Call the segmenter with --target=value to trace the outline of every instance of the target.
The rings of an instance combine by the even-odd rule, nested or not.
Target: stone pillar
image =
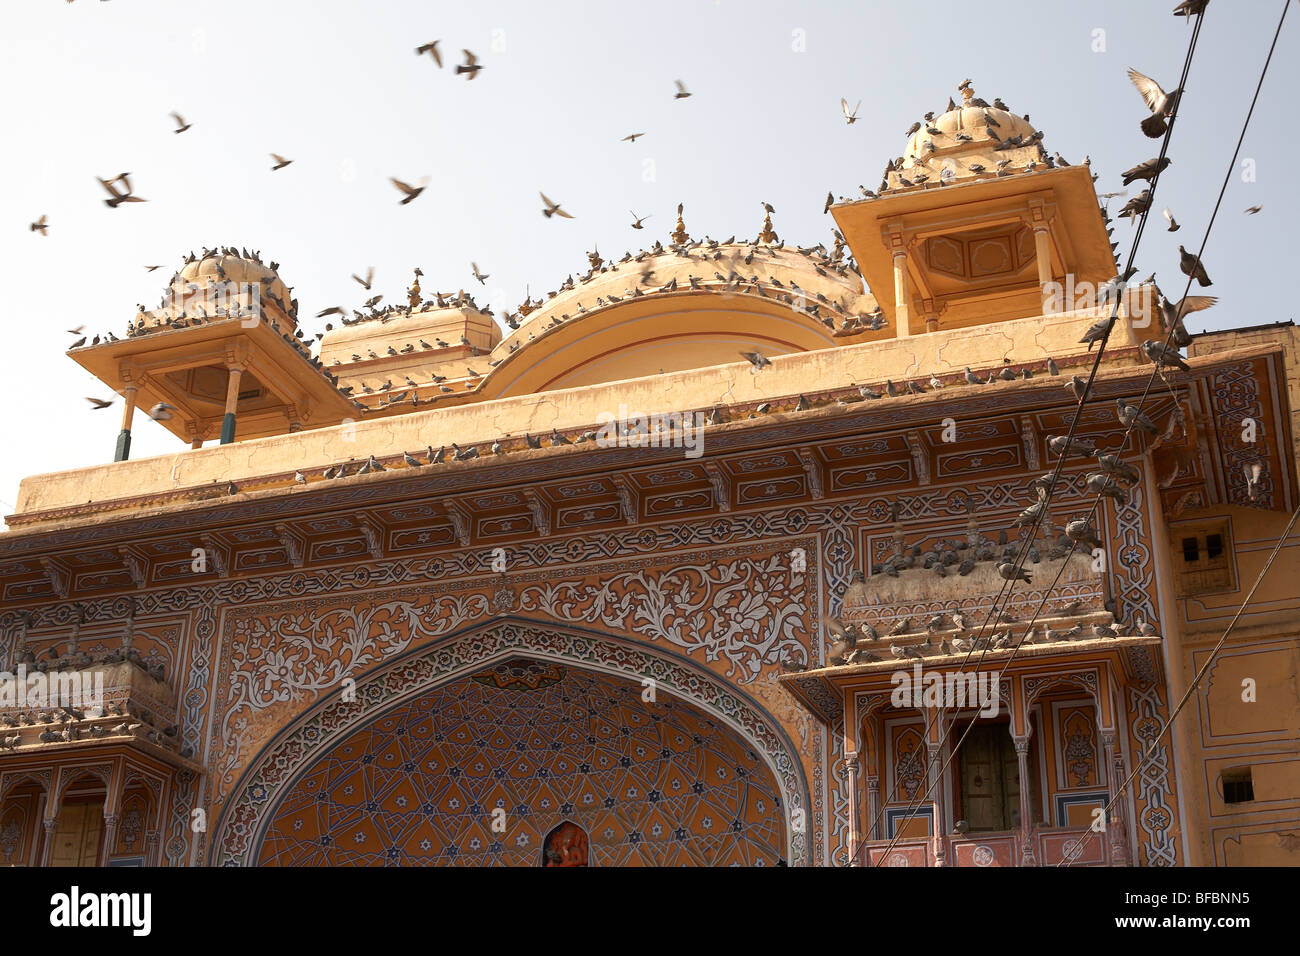
[[[121,428],[116,445],[114,461],[123,461],[129,458],[131,439],[131,431],[138,389],[135,384],[127,384],[124,389],[124,410]]]
[[[1050,297],[1047,287],[1053,280],[1051,264],[1051,257],[1048,226],[1044,223],[1034,223],[1033,230],[1035,243],[1038,278],[1040,286],[1040,297],[1043,304],[1043,311],[1046,312]]]
[[[98,862],[98,866],[107,866],[109,857],[115,850],[117,830],[120,818],[118,814],[105,812],[104,817],[103,856]]]
[[[53,848],[53,842],[58,822],[57,818],[44,818],[43,822],[44,824],[45,837],[42,849],[40,866],[48,868],[51,864]]]
[[[870,815],[870,826],[866,839],[873,840],[880,840],[880,820],[882,811],[880,789],[880,781],[878,776],[872,775],[867,778],[868,794],[868,804]]]
[[[921,302],[925,325],[925,332],[930,333],[935,332],[939,330],[939,311],[935,306],[934,299],[926,299]]]
[[[242,375],[243,368],[238,365],[229,365],[228,387],[220,439],[220,444],[228,444],[233,442],[235,433],[236,421],[235,413],[238,399],[240,379]]]
[[[1028,759],[1030,739],[1027,735],[1012,735],[1018,764],[1021,842],[1020,866],[1037,866],[1035,847],[1034,814],[1032,803],[1032,789]]]
[[[858,786],[858,775],[860,764],[856,752],[848,752],[845,757],[844,763],[846,768],[849,794],[849,828],[850,866],[856,866],[858,854],[860,850],[859,811],[860,796]]]
[[[893,263],[895,286],[895,321],[898,338],[910,336],[910,320],[908,298],[907,263],[907,254],[905,250],[898,248],[893,251]]]
[[[145,862],[146,866],[161,866],[161,858],[159,850],[161,842],[161,831],[157,829],[148,829],[146,832],[145,843],[147,848],[145,854]]]
[[[934,857],[934,866],[939,867],[946,866],[946,843],[945,806],[943,790],[943,781],[940,774],[942,762],[941,742],[926,742],[929,760],[929,768],[927,773],[928,785],[931,789],[932,829],[932,841]]]
[[[1120,783],[1125,778],[1123,757],[1116,744],[1116,736],[1113,731],[1101,730],[1103,752],[1108,781],[1108,803],[1111,808],[1105,823],[1109,847],[1109,863],[1113,866],[1131,866],[1126,835],[1126,828],[1122,801],[1117,799]]]

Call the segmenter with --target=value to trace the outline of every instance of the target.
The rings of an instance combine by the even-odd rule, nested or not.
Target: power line
[[[1300,506],[1297,506],[1281,536],[1269,556],[1249,593],[1174,710],[1154,738],[1148,743],[1146,752],[1140,756],[1133,771],[1103,808],[1102,821],[1108,820],[1111,808],[1154,755],[1154,744],[1170,730],[1174,722],[1207,672],[1268,572],[1300,516]],[[1267,72],[1291,1],[1285,0],[1282,13],[1226,175],[1197,255],[1198,262],[1206,247],[1210,233],[1232,175]],[[1096,831],[1090,830],[1071,861],[1062,861],[1056,865],[1070,865],[1091,842]],[[1189,275],[1184,297],[1190,289],[1192,279]]]
[[[1106,804],[1103,811],[1102,820],[1107,820],[1111,808],[1154,754],[1154,744],[1171,729],[1174,721],[1187,703],[1210,667],[1267,574],[1300,516],[1300,506],[1296,507],[1287,526],[1270,554],[1250,591],[1223,634],[1198,672],[1169,718],[1165,721],[1160,730],[1147,745],[1147,752],[1141,757],[1131,773],[1117,790],[1114,798]],[[1091,830],[1073,857],[1078,858],[1091,841],[1096,831]],[[1072,861],[1061,860],[1056,866],[1071,865]]]
[[[1093,387],[1110,335],[1114,328],[1122,301],[1122,293],[1133,270],[1133,265],[1154,201],[1160,174],[1159,170],[1151,181],[1149,197],[1135,234],[1126,266],[1114,295],[1114,303],[1095,359],[1065,438],[1067,444],[1059,457],[1045,493],[1040,495],[1040,507],[1027,536],[1023,537],[1014,565],[1016,573],[1022,571],[1025,560],[1041,525],[1047,514],[1051,498],[1060,481],[1082,413]],[[949,764],[974,726],[971,721],[925,791],[916,799],[909,803],[904,819],[910,819],[933,787],[940,781]],[[998,611],[998,603],[1013,589],[1016,580],[1013,576],[1000,588],[991,608],[960,667],[964,667],[974,650],[977,642],[984,637],[988,624]],[[1202,11],[1192,32],[1178,88],[1185,87],[1204,17]],[[1072,550],[1066,557],[1051,584],[1044,590],[1042,599],[1026,628],[1031,628],[1074,554]],[[1165,159],[1176,118],[1171,116],[1155,167],[1160,170],[1160,160]],[[998,673],[999,679],[1014,660],[1019,651],[1021,642],[1013,646],[1012,653]],[[879,859],[883,861],[902,835],[896,826],[896,832]],[[1130,421],[1125,431],[1124,440],[1115,454],[1122,454],[1135,421]],[[973,673],[979,673],[989,649],[986,643]],[[1089,526],[1102,498],[1100,493],[1086,519]],[[1161,366],[1157,362],[1143,394],[1143,401],[1149,391],[1150,385]],[[940,750],[951,732],[951,728],[945,731],[939,742]],[[1167,345],[1179,323],[1175,322],[1166,341]],[[931,723],[927,718],[926,729],[927,739]],[[932,825],[937,829],[942,822],[935,820]],[[881,803],[882,816],[888,800]],[[873,823],[873,827],[880,822],[879,816]]]

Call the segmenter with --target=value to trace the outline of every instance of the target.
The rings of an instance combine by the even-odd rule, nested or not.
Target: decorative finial
[[[413,310],[418,308],[422,299],[419,277],[424,273],[417,267],[414,271],[414,277],[412,286],[407,291],[409,307]]]
[[[523,303],[518,306],[518,311],[521,317],[525,317],[540,307],[541,302],[534,304],[531,298],[530,287],[526,285],[526,297]]]
[[[778,236],[774,231],[772,227],[772,215],[770,211],[765,213],[765,216],[762,229],[757,238],[758,242],[771,243],[776,243],[780,241]]]
[[[971,100],[974,98],[975,94],[974,90],[970,85],[966,85],[961,90],[961,96],[962,94],[964,104],[969,105]]]
[[[679,203],[677,209],[677,219],[675,228],[671,235],[671,237],[676,244],[683,245],[690,241],[690,237],[686,230],[683,218],[683,204]]]

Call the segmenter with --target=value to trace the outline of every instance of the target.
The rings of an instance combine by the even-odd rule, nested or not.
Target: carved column
[[[860,848],[859,823],[859,806],[860,798],[858,786],[858,776],[860,765],[857,752],[850,752],[846,754],[844,762],[847,773],[849,796],[849,828],[850,866],[856,866]]]
[[[880,783],[879,777],[873,774],[867,778],[868,794],[869,798],[868,803],[870,815],[870,828],[868,834],[870,840],[880,840],[880,828],[881,806]]]
[[[104,817],[104,834],[103,853],[97,865],[102,866],[107,866],[109,857],[115,850],[117,830],[120,818],[118,814],[105,812]]]
[[[45,867],[49,867],[51,863],[53,848],[53,843],[58,822],[57,818],[47,818],[43,819],[44,827],[44,843],[42,849],[40,866]]]
[[[116,444],[114,461],[128,460],[131,442],[131,431],[138,390],[137,384],[127,383],[124,389],[124,409],[121,427]]]
[[[892,252],[895,288],[895,323],[897,331],[897,337],[905,337],[910,336],[910,321],[908,299],[907,260],[907,253],[900,245]]]
[[[934,861],[936,867],[946,866],[946,844],[945,805],[941,769],[943,764],[942,755],[942,740],[926,742],[929,762],[927,773],[928,787],[931,793],[931,804],[932,820],[931,824]],[[936,727],[942,727],[944,723],[943,714],[941,710],[935,723]]]
[[[1029,757],[1030,735],[1012,735],[1018,764],[1021,843],[1020,854],[1020,866],[1037,866],[1036,854],[1034,844],[1034,812],[1032,804],[1032,789],[1028,755]]]
[[[236,410],[239,392],[239,385],[243,370],[243,366],[232,364],[227,367],[229,372],[227,393],[221,431],[220,444],[232,443],[234,439],[236,423]]]
[[[1108,793],[1108,803],[1111,808],[1105,821],[1106,832],[1108,836],[1110,866],[1131,866],[1122,801],[1117,799],[1120,782],[1125,778],[1123,757],[1118,748],[1114,731],[1103,729],[1101,732],[1105,765],[1107,769]]]

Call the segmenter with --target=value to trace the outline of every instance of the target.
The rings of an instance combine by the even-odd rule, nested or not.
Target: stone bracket
[[[713,490],[714,502],[720,512],[730,512],[730,498],[731,490],[730,481],[717,463],[706,463],[704,467]]]
[[[365,541],[367,549],[372,559],[379,560],[383,558],[386,534],[384,529],[380,526],[369,516],[362,515],[357,518],[358,527]]]
[[[918,483],[922,485],[928,485],[932,482],[927,447],[922,435],[919,431],[913,430],[906,433],[906,442],[914,464]]]
[[[623,518],[629,526],[637,525],[639,519],[639,507],[636,494],[629,480],[624,476],[614,476],[614,486],[618,495]]]
[[[201,536],[199,540],[219,577],[226,577],[231,566],[229,549],[212,535],[205,534]]]
[[[457,504],[448,500],[445,505],[447,515],[453,527],[456,538],[461,547],[469,547],[471,542],[470,529],[470,519],[466,512]]]
[[[118,551],[135,586],[139,589],[145,588],[148,583],[148,560],[132,548],[125,546],[118,546]]]
[[[811,448],[803,447],[798,449],[798,456],[807,477],[809,493],[814,500],[822,500],[824,496],[824,486],[821,471],[816,453]]]
[[[549,537],[551,533],[551,523],[548,508],[535,491],[525,490],[525,495],[535,528],[542,537]]]
[[[1040,453],[1040,444],[1038,431],[1031,416],[1025,415],[1021,417],[1021,437],[1025,453],[1026,467],[1036,472],[1042,468]]]
[[[305,551],[303,538],[297,531],[282,523],[276,523],[274,529],[279,538],[280,543],[285,550],[291,564],[296,568],[302,568],[305,563]]]
[[[62,600],[66,600],[69,594],[71,575],[67,568],[60,562],[51,557],[45,556],[40,558],[40,562],[43,567],[45,575],[57,597]]]

